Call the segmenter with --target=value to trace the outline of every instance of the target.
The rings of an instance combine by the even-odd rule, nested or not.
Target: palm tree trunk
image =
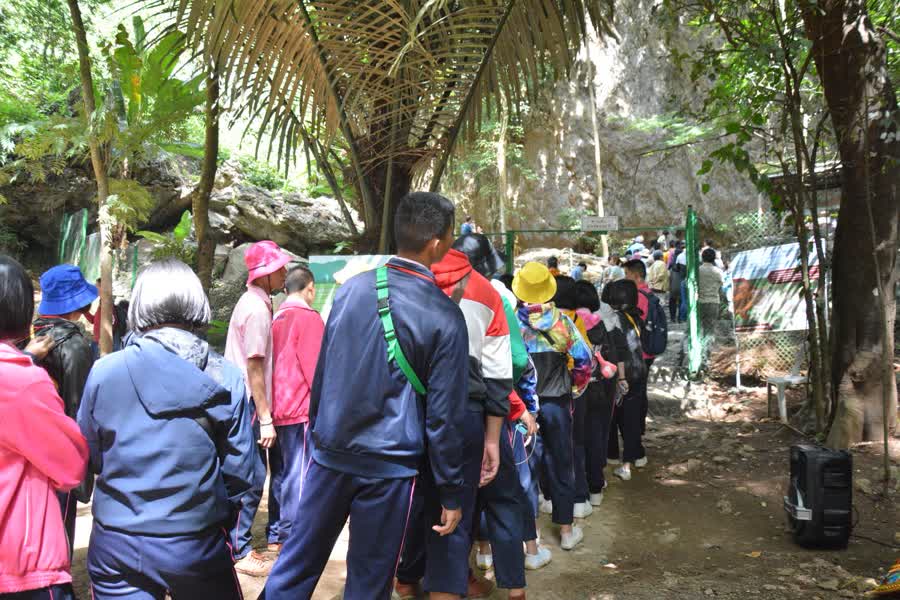
[[[101,326],[99,343],[101,354],[106,354],[112,351],[113,292],[112,287],[112,262],[109,227],[103,217],[109,192],[109,184],[106,164],[97,135],[92,132],[89,136],[89,144],[91,161],[97,183],[99,212],[101,282],[100,297],[100,312]],[[77,0],[67,0],[77,44],[85,119],[89,122],[95,110],[95,101],[89,49],[81,11]]]
[[[205,118],[205,137],[204,160],[199,185],[192,195],[192,205],[193,219],[198,246],[197,261],[197,272],[205,291],[210,292],[215,246],[210,236],[209,213],[209,201],[214,185],[217,168],[219,141],[219,123],[220,117],[218,65],[211,65],[207,76]]]

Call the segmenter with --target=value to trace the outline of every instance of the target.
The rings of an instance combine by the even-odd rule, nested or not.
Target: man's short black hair
[[[652,251],[653,250],[657,250],[661,248],[659,241],[654,241],[651,246]]]
[[[22,265],[7,255],[0,255],[0,339],[13,340],[27,336],[29,332],[31,322],[34,316],[34,289],[31,280]]]
[[[508,288],[512,292],[512,283],[514,279],[513,275],[509,273],[504,273],[496,278]]]
[[[677,245],[677,241],[673,239],[669,241],[669,247],[672,248],[676,247]]]
[[[547,267],[552,269],[553,268],[558,268],[558,259],[556,256],[552,256],[547,259]]]
[[[586,309],[593,313],[600,309],[600,299],[596,287],[588,281],[581,280],[576,282],[575,289],[577,307]]]
[[[556,307],[561,309],[574,310],[578,308],[577,304],[575,288],[576,283],[574,279],[568,276],[562,275],[556,276],[557,290],[555,295],[552,300]]]
[[[714,243],[712,239],[706,239],[705,241],[705,245],[709,247],[714,247]]]
[[[467,215],[465,221],[467,222],[471,222],[473,218],[471,215]]]
[[[647,274],[646,270],[646,266],[642,260],[638,259],[627,261],[623,267],[626,273],[631,273],[637,275],[639,275],[641,279],[645,279]]]
[[[309,284],[315,281],[312,271],[306,265],[300,265],[291,269],[288,273],[285,280],[285,289],[288,294],[292,294],[306,289]]]
[[[447,198],[438,194],[429,192],[414,192],[408,194],[400,200],[394,219],[394,229],[395,241],[398,251],[419,252],[425,247],[427,243],[436,238],[442,238],[447,235],[454,225],[455,208]]]
[[[716,251],[712,248],[706,248],[701,254],[701,258],[703,262],[710,263],[715,263],[716,257]]]
[[[587,265],[585,262],[582,262],[578,263],[578,267],[579,266],[586,270],[587,269]]]

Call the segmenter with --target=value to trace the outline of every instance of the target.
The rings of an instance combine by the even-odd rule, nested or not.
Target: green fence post
[[[692,205],[688,205],[686,228],[687,280],[686,284],[687,292],[688,314],[688,369],[691,377],[697,376],[702,364],[703,351],[697,304],[698,298],[698,284],[699,250],[697,235],[697,217]]]
[[[506,272],[513,275],[514,269],[515,232],[509,230],[504,233],[505,239],[506,267]]]

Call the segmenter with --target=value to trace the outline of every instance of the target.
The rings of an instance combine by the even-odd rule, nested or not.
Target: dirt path
[[[528,573],[529,598],[543,600],[640,600],[718,598],[820,599],[861,597],[872,581],[899,555],[897,551],[860,538],[853,538],[847,551],[813,552],[797,547],[785,531],[782,501],[787,478],[788,447],[800,439],[791,431],[775,423],[759,421],[764,411],[764,391],[743,392],[740,396],[706,390],[706,394],[718,398],[695,418],[657,417],[650,425],[646,442],[651,465],[636,472],[632,482],[611,481],[603,505],[581,523],[586,533],[585,543],[569,554],[558,547],[558,534],[546,515],[541,516],[541,538],[554,554],[553,562],[542,570]],[[874,493],[854,493],[859,522],[855,533],[892,544],[900,527],[896,488],[887,498]],[[343,561],[348,534],[344,531],[313,599],[326,600],[338,597],[345,574]],[[854,472],[857,488],[879,488],[879,458],[876,447],[863,447],[854,452]],[[86,536],[79,535],[74,574],[81,598],[88,598],[84,567]],[[242,578],[246,598],[255,599],[263,583],[260,579]],[[83,516],[78,525],[81,534],[89,530],[89,516]],[[262,510],[257,520],[257,539],[263,540],[261,524],[266,515]],[[900,440],[893,441],[895,465],[900,457]],[[657,400],[653,405],[665,413],[665,402]],[[495,592],[493,599],[505,598],[505,593]]]

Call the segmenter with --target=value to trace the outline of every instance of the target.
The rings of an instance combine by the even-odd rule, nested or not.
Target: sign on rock
[[[619,216],[582,216],[581,225],[581,230],[585,232],[604,231],[602,232],[619,231]]]

